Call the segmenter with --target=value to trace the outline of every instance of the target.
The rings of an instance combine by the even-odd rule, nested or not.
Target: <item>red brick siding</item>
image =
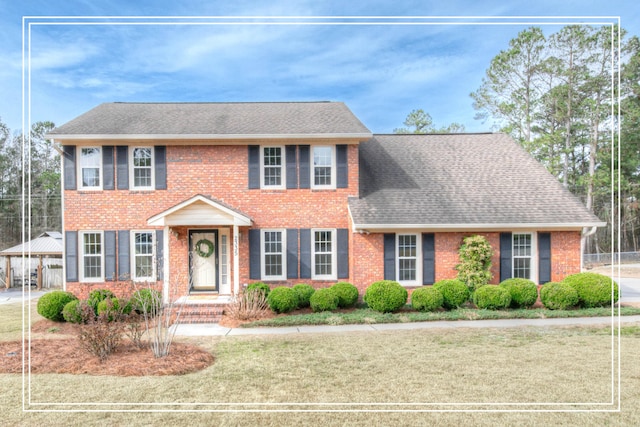
[[[457,272],[454,267],[460,262],[458,251],[465,237],[478,234],[486,237],[494,252],[491,270],[493,277],[490,283],[496,284],[499,283],[500,271],[500,233],[470,233],[448,232],[446,233],[435,233],[435,280],[452,279],[457,278]]]
[[[563,280],[568,275],[581,272],[581,233],[578,231],[560,231],[551,233],[551,255],[552,259],[551,272],[551,280],[555,282]]]

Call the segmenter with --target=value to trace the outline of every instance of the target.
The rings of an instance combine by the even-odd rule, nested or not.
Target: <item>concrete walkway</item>
[[[309,326],[285,327],[235,328],[224,327],[217,324],[177,324],[176,335],[185,336],[229,336],[310,333],[334,333],[343,332],[366,331],[411,330],[441,328],[445,329],[458,328],[497,328],[531,326],[543,327],[548,326],[611,325],[612,317],[588,317],[586,318],[522,319],[477,320],[473,321],[436,321],[422,322],[357,325],[339,325],[333,326],[329,325]],[[621,324],[640,324],[640,315],[634,316],[619,316]],[[618,325],[618,317],[613,318],[614,325]]]

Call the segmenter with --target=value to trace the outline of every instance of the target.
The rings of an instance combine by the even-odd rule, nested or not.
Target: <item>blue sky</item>
[[[267,2],[232,1],[72,1],[0,0],[0,119],[16,132],[22,124],[22,16],[44,17],[30,20],[31,89],[30,94],[31,121],[51,120],[58,126],[103,102],[125,101],[162,102],[292,101],[343,100],[370,130],[376,133],[390,133],[403,122],[410,110],[420,108],[431,114],[437,127],[456,121],[465,125],[468,131],[490,131],[490,124],[475,120],[470,93],[478,88],[491,59],[531,22],[539,22],[547,35],[561,28],[563,23],[581,22],[585,19],[517,19],[521,16],[555,17],[564,16],[620,16],[622,27],[632,35],[640,35],[640,9],[631,0],[589,1],[446,1],[299,1],[275,0]],[[52,16],[116,17],[170,16],[190,19],[151,20],[140,18],[103,25],[104,20],[56,18]],[[201,19],[222,16],[282,17],[287,16],[331,17],[346,16],[361,17],[356,19]],[[447,25],[415,25],[422,19],[372,19],[376,16],[431,17],[454,17],[447,20],[436,18],[425,21]],[[474,26],[469,16],[497,17],[501,19],[476,19]]]

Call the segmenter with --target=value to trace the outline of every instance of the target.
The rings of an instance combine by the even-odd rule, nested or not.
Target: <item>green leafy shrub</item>
[[[494,310],[508,308],[511,302],[511,296],[509,290],[504,287],[493,285],[485,285],[476,289],[473,295],[474,302],[479,309],[489,309]]]
[[[311,286],[307,284],[301,283],[293,286],[293,290],[297,293],[298,299],[298,308],[305,308],[310,306],[310,299],[316,290]]]
[[[353,284],[345,282],[340,282],[335,284],[331,287],[339,299],[338,308],[349,308],[354,306],[358,300],[358,290]]]
[[[500,286],[508,290],[511,297],[511,308],[528,308],[534,305],[538,297],[537,285],[531,280],[520,278],[510,278],[512,279],[507,279],[500,283]]]
[[[441,292],[432,286],[415,289],[411,295],[411,304],[413,309],[420,311],[435,311],[443,306],[443,297]]]
[[[363,299],[371,309],[384,313],[397,311],[403,307],[407,302],[408,294],[407,290],[397,282],[388,280],[383,280],[381,281],[375,282],[367,288]]]
[[[141,314],[147,313],[148,315],[155,316],[160,310],[162,303],[162,297],[161,293],[153,289],[147,288],[137,290],[133,293],[129,301],[129,303],[131,310]]]
[[[618,284],[609,277],[596,273],[587,272],[570,275],[566,277],[563,281],[573,287],[577,292],[579,300],[579,305],[588,308],[606,306],[611,304],[612,300],[612,285],[613,287],[613,302],[617,302],[619,297],[619,291]]]
[[[282,286],[273,289],[268,295],[267,300],[270,308],[276,313],[287,313],[297,308],[298,304],[298,299],[297,292],[291,288]]]
[[[126,301],[122,301],[115,297],[107,298],[99,302],[97,308],[97,315],[100,316],[104,314],[106,315],[108,321],[122,320],[121,319],[126,303]]]
[[[459,251],[459,256],[460,262],[455,268],[458,272],[458,279],[467,285],[470,291],[473,292],[481,286],[488,284],[492,277],[491,269],[493,252],[491,246],[486,238],[480,235],[465,237]]]
[[[447,309],[454,309],[461,306],[468,301],[470,294],[469,289],[465,283],[457,279],[445,279],[437,282],[432,286],[439,290],[443,297],[443,307]]]
[[[311,309],[315,312],[330,311],[335,311],[338,307],[339,299],[332,288],[324,288],[320,289],[317,289],[311,297],[310,300],[310,305]]]
[[[265,296],[267,298],[271,290],[269,286],[269,285],[266,284],[262,282],[256,282],[249,285],[248,286],[246,290],[247,293],[252,292],[258,290],[263,292]]]
[[[64,321],[63,312],[65,305],[72,301],[78,299],[72,293],[63,291],[53,291],[43,295],[38,301],[37,306],[37,313],[50,320],[57,321]]]
[[[540,292],[541,303],[547,308],[553,310],[564,310],[576,306],[579,302],[579,298],[575,289],[569,284],[561,282],[550,282],[542,285]]]
[[[87,301],[89,305],[93,308],[95,313],[97,314],[98,306],[100,302],[106,299],[116,297],[111,290],[105,289],[95,289],[90,292]]]
[[[76,298],[65,305],[62,311],[63,318],[66,322],[78,324],[85,323],[85,320],[80,309],[80,305],[81,301]]]

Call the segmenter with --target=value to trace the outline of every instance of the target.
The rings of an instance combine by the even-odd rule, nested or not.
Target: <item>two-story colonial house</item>
[[[493,284],[510,277],[527,277],[538,283],[556,281],[581,269],[581,233],[604,225],[506,134],[373,135],[342,102],[294,102],[282,103],[104,103],[52,131],[47,135],[63,148],[63,217],[66,290],[82,296],[97,287],[122,292],[123,281],[153,282],[169,299],[201,293],[232,295],[247,283],[262,281],[273,286],[306,283],[319,287],[346,280],[356,285],[362,293],[374,280],[393,279],[408,287],[428,285],[440,279],[456,277],[459,247],[464,236],[478,233],[486,236],[494,249]]]

